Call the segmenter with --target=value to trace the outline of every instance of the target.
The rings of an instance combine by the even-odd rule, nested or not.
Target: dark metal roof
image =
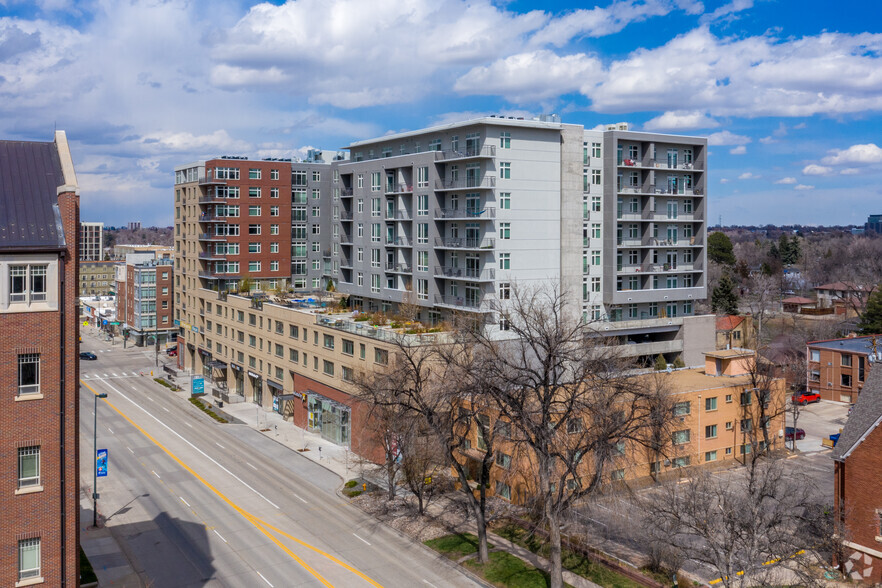
[[[882,337],[873,335],[869,336],[845,338],[823,341],[811,341],[806,344],[810,349],[822,349],[838,351],[845,351],[862,354],[868,354],[872,352],[872,338],[877,337],[882,343]]]
[[[840,461],[846,458],[852,449],[858,445],[873,429],[882,417],[882,364],[870,370],[866,380],[837,443],[833,450],[832,456],[834,460]]]
[[[0,141],[0,249],[59,247],[64,246],[64,236],[57,207],[57,187],[65,183],[58,151],[54,142]]]

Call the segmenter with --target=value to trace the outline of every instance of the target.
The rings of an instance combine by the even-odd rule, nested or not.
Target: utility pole
[[[94,406],[93,439],[93,455],[94,459],[93,476],[93,527],[97,527],[97,501],[99,497],[97,490],[97,401],[99,398],[103,399],[107,399],[107,393],[99,393],[94,396]]]

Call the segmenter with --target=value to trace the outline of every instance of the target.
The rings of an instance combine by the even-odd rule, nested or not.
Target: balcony
[[[667,187],[659,187],[653,184],[645,186],[622,186],[618,188],[618,192],[622,194],[657,195],[688,196],[700,196],[704,194],[700,188],[681,188],[674,189]]]
[[[341,188],[340,191],[340,197],[352,197],[353,195],[353,189],[351,188]]]
[[[405,210],[404,211],[398,210],[400,211],[387,211],[385,219],[387,222],[402,221],[408,221],[412,220],[410,212]]]
[[[485,176],[480,178],[468,178],[444,180],[440,179],[435,181],[435,190],[437,191],[487,188],[494,188],[496,184],[496,176]]]
[[[413,272],[413,268],[412,265],[404,263],[393,263],[391,264],[387,263],[384,270],[388,273],[396,273],[409,274]]]
[[[437,248],[462,249],[493,249],[495,244],[495,240],[491,238],[486,238],[482,239],[476,238],[436,238],[435,243]]]
[[[434,299],[435,306],[457,310],[475,312],[492,312],[484,302],[484,296],[464,296],[436,295]]]
[[[223,180],[215,178],[213,173],[211,171],[205,175],[198,178],[198,185],[226,185],[226,180]]]
[[[489,220],[495,218],[495,208],[489,207],[481,210],[465,208],[467,209],[453,208],[455,209],[439,208],[435,208],[435,219],[454,220],[478,220],[482,219]]]
[[[701,265],[693,263],[676,263],[648,264],[622,265],[616,269],[621,274],[639,274],[643,273],[647,274],[658,273],[686,273],[696,271],[702,271]]]
[[[704,171],[704,165],[702,161],[695,161],[687,163],[680,163],[673,166],[666,161],[658,161],[651,159],[644,160],[630,159],[624,159],[618,162],[618,167],[623,168],[652,169],[690,171]]]
[[[226,236],[221,236],[213,235],[209,233],[202,233],[198,235],[198,241],[217,242],[226,242]]]
[[[210,213],[204,213],[199,216],[198,222],[203,223],[209,223],[214,222],[225,223],[227,217],[220,216]]]
[[[409,239],[405,237],[397,237],[393,238],[386,238],[386,245],[389,247],[411,247],[413,246]]]
[[[434,272],[434,277],[439,278],[472,281],[493,281],[495,278],[495,270],[491,268],[484,269],[476,268],[452,267],[444,266],[436,266]]]
[[[339,215],[339,220],[344,221],[352,221],[353,219],[353,213],[350,211],[341,211]]]
[[[221,197],[217,195],[205,195],[199,197],[198,202],[200,204],[204,204],[217,203],[222,204],[226,203],[231,200],[225,197]],[[236,199],[235,202],[239,202]]]
[[[225,261],[227,256],[211,252],[201,252],[198,256],[199,260],[204,261]]]
[[[385,194],[405,194],[413,192],[413,186],[409,184],[404,183],[392,184],[391,185],[387,183],[385,190]]]
[[[484,146],[467,148],[464,150],[450,150],[437,152],[437,159],[445,161],[466,159],[471,158],[491,158],[496,156],[496,145],[485,145]]]

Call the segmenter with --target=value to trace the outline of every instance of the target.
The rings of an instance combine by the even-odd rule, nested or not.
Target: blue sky
[[[721,215],[724,224],[857,224],[882,211],[882,33],[882,8],[872,1],[676,0],[623,0],[576,6],[559,2],[436,0],[304,0],[258,3],[230,0],[0,0],[0,138],[49,141],[54,127],[68,131],[81,188],[83,218],[115,225],[138,219],[147,224],[171,224],[173,166],[216,155],[299,156],[310,146],[334,150],[354,140],[485,114],[532,115],[554,111],[566,122],[587,126],[624,121],[639,129],[710,137],[709,214],[714,224]]]

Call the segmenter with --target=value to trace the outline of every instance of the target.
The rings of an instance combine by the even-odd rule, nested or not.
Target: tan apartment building
[[[80,264],[79,287],[79,296],[96,296],[109,295],[115,291],[115,271],[120,262],[112,261],[82,261]]]
[[[644,447],[623,442],[615,447],[618,455],[609,471],[603,473],[606,482],[613,483],[657,476],[674,475],[681,468],[691,466],[717,466],[724,462],[743,461],[762,443],[762,414],[770,415],[765,424],[773,451],[784,447],[784,411],[786,400],[784,381],[776,378],[770,382],[770,391],[764,412],[760,410],[761,395],[755,388],[750,373],[755,356],[753,350],[732,349],[705,353],[705,367],[645,374],[636,377],[657,379],[652,383],[671,394],[673,403],[673,419],[670,443],[661,456],[648,452]],[[504,440],[497,442],[495,463],[491,471],[491,489],[497,496],[520,503],[530,495],[533,482],[533,461],[523,447]],[[484,445],[477,432],[477,427],[473,427],[469,447],[462,453],[471,470],[477,467],[483,456]],[[494,414],[489,410],[477,410],[478,416],[489,426],[493,426]],[[576,483],[569,477],[567,484]]]
[[[103,236],[104,222],[80,222],[79,259],[81,262],[90,261],[100,261],[104,259],[103,240]]]
[[[117,281],[117,306],[116,315],[124,336],[138,346],[155,342],[162,343],[177,341],[177,330],[173,318],[173,307],[174,285],[173,263],[172,259],[154,259],[125,264],[118,273],[125,279]]]
[[[807,344],[807,370],[806,389],[811,392],[820,393],[822,399],[850,403],[856,403],[869,371],[873,364],[878,358],[876,346],[876,339],[882,340],[878,334],[869,336],[819,341],[812,341]]]
[[[167,246],[148,244],[144,245],[140,244],[119,244],[114,246],[113,251],[113,258],[117,260],[122,260],[131,254],[151,254],[158,259],[168,259],[173,257],[175,248]]]

